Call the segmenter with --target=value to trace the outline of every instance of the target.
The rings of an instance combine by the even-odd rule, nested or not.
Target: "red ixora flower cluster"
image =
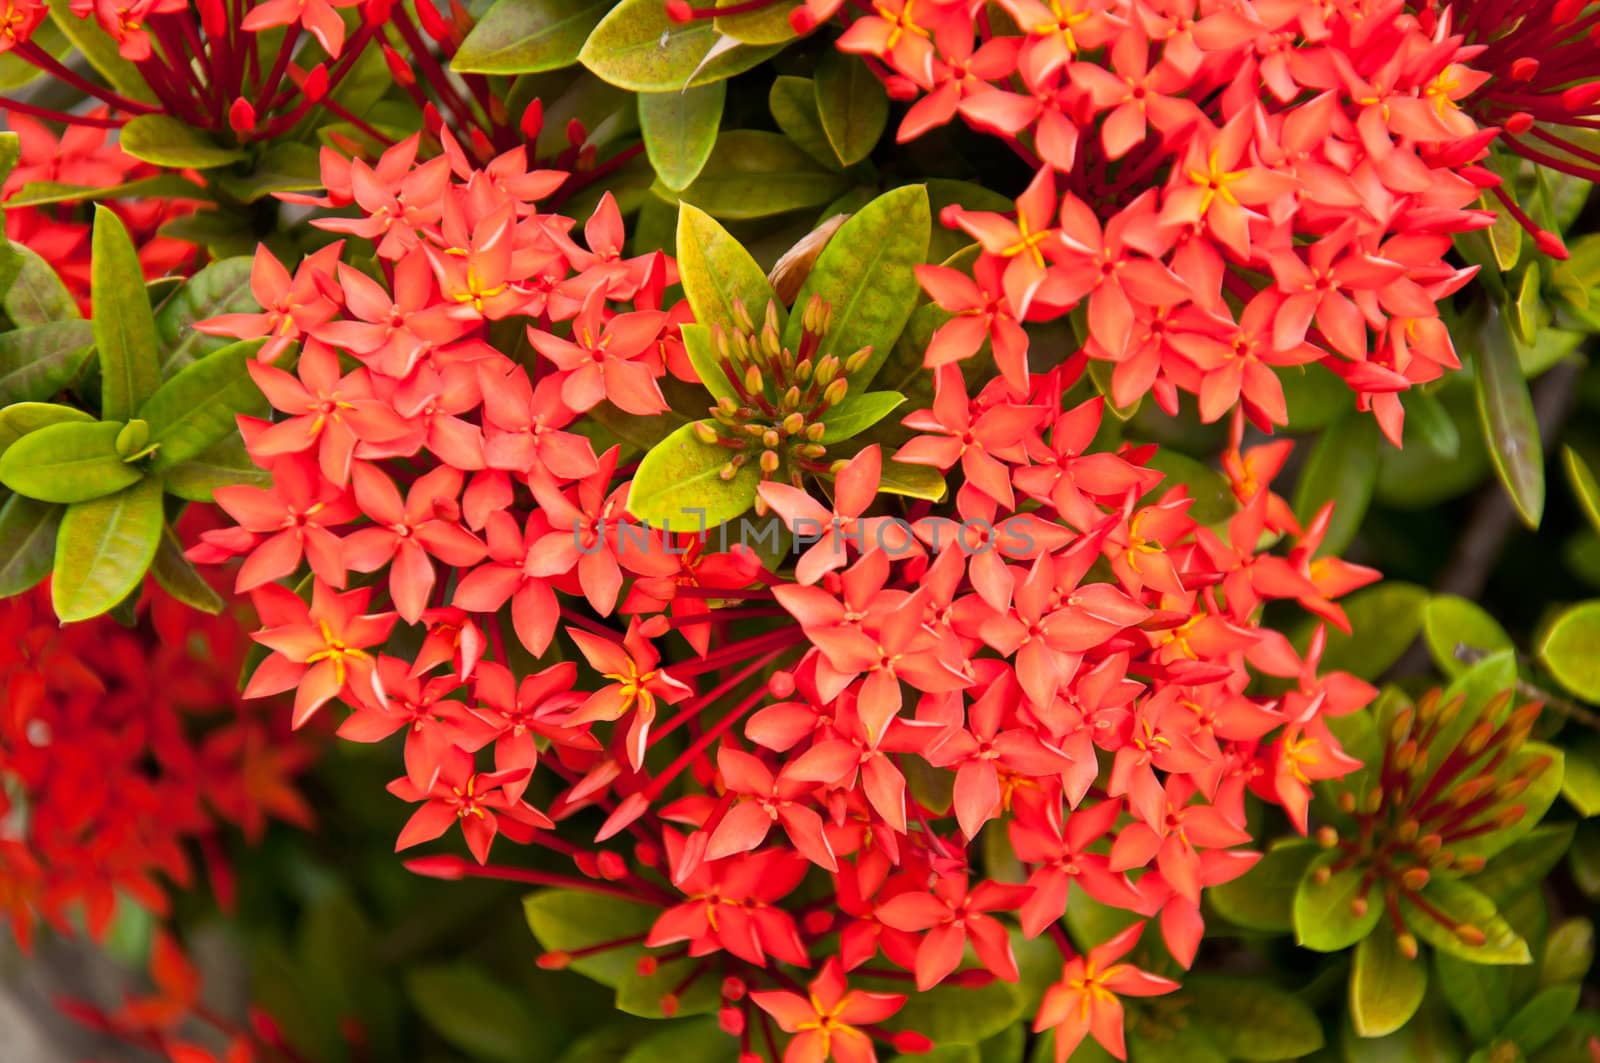
[[[838,12],[848,24],[837,47],[866,57],[893,97],[914,101],[898,128],[902,142],[957,118],[1011,146],[1037,173],[1010,215],[948,207],[943,219],[982,243],[974,279],[943,268],[924,269],[924,285],[939,305],[958,315],[927,350],[930,367],[967,359],[988,337],[1014,395],[1025,394],[1027,339],[1017,322],[1053,320],[1076,309],[1087,356],[1113,363],[1112,398],[1125,406],[1151,392],[1164,411],[1176,412],[1180,391],[1196,395],[1202,420],[1215,421],[1238,403],[1264,431],[1287,420],[1277,370],[1318,362],[1343,378],[1398,446],[1404,417],[1399,394],[1460,364],[1437,306],[1473,275],[1446,262],[1453,235],[1489,225],[1494,214],[1471,205],[1490,190],[1548,254],[1566,257],[1559,239],[1533,222],[1482,160],[1497,135],[1523,156],[1590,181],[1599,176],[1596,155],[1559,135],[1561,125],[1593,129],[1600,112],[1600,85],[1592,59],[1599,17],[1574,0],[1525,3],[1254,0],[1197,4],[1192,0],[998,0],[998,9],[968,0],[885,0],[846,7],[841,0],[806,0],[790,17],[805,32]],[[679,19],[716,14],[678,6]]]
[[[481,867],[450,855],[412,861],[420,873],[457,878],[468,873],[611,895],[660,910],[644,941],[598,942],[580,954],[643,946],[651,965],[688,957],[690,977],[662,999],[669,1013],[692,984],[721,986],[721,1021],[749,1058],[777,1057],[777,1028],[789,1032],[788,1061],[873,1059],[875,1039],[905,1051],[927,1046],[916,1032],[894,1028],[902,997],[848,986],[863,977],[913,982],[920,989],[1019,977],[1011,936],[1049,934],[1064,955],[1039,1022],[1055,1029],[1062,1056],[1087,1033],[1121,1052],[1118,996],[1173,988],[1118,962],[1137,930],[1079,956],[1060,925],[1072,888],[1148,918],[1182,965],[1193,961],[1202,928],[1200,891],[1252,866],[1244,796],[1253,790],[1304,826],[1310,781],[1346,773],[1356,763],[1342,754],[1324,719],[1359,709],[1375,695],[1356,678],[1319,672],[1321,632],[1303,653],[1258,623],[1267,600],[1292,600],[1341,628],[1336,597],[1377,577],[1372,571],[1316,555],[1330,510],[1302,528],[1268,483],[1287,455],[1287,443],[1242,450],[1237,436],[1226,460],[1239,512],[1215,530],[1193,520],[1181,487],[1152,494],[1163,477],[1145,465],[1152,448],[1086,454],[1102,416],[1099,400],[1065,408],[1063,372],[1027,378],[1024,398],[998,378],[971,396],[954,365],[939,370],[933,406],[905,423],[920,434],[898,453],[964,478],[952,505],[911,504],[894,520],[879,495],[883,456],[876,446],[834,469],[833,511],[792,485],[763,484],[765,502],[796,526],[822,512],[835,531],[783,576],[745,547],[642,528],[626,510],[631,465],[617,445],[596,453],[589,417],[600,403],[647,416],[665,409],[659,382],[670,372],[690,380],[678,331],[685,305],[663,306],[674,263],[659,251],[628,258],[615,204],[604,197],[585,225],[540,210],[562,173],[530,170],[520,148],[479,168],[445,132],[443,155],[417,162],[415,141],[369,165],[324,155],[328,195],[314,202],[356,210],[313,223],[376,247],[376,273],[340,261],[344,243],[306,257],[292,272],[262,251],[253,284],[263,310],[202,326],[213,333],[266,339],[253,375],[279,414],[272,422],[245,421],[245,443],[273,486],[219,489],[216,500],[240,525],[205,535],[190,556],[206,562],[242,559],[237,585],[253,595],[270,655],[252,677],[251,694],[296,690],[295,723],[302,724],[332,700],[351,708],[339,734],[355,742],[403,734],[404,773],[388,787],[415,808],[397,843],[407,849],[459,826],[479,866],[500,834],[572,859],[576,876],[508,867]],[[1025,881],[996,881],[975,858],[980,832],[1005,832],[1026,870]],[[1253,693],[1253,677],[1278,676],[1279,697]],[[908,776],[947,780],[947,796],[908,784]],[[300,346],[294,371],[272,364]]]
[[[198,855],[222,906],[232,904],[232,876],[226,859],[227,827],[239,828],[249,842],[260,838],[269,818],[309,827],[312,815],[293,782],[309,761],[309,747],[289,734],[277,703],[242,700],[235,684],[248,647],[242,608],[213,618],[152,589],[138,609],[138,624],[128,628],[109,617],[61,627],[52,613],[47,588],[0,602],[0,813],[0,910],[25,948],[39,919],[64,933],[72,933],[76,914],[91,937],[101,940],[116,914],[119,893],[160,917],[168,913],[168,885],[191,887]]]

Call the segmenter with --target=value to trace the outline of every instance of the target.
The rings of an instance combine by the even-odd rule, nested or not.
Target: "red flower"
[[[311,604],[281,586],[269,583],[253,592],[252,598],[265,626],[251,637],[273,651],[253,674],[244,694],[250,698],[296,689],[293,726],[302,726],[323,704],[349,689],[373,688],[377,675],[372,655],[366,650],[383,642],[397,618],[392,613],[365,614],[371,591],[362,589],[340,594],[318,579],[313,579]]]
[[[878,1024],[896,1013],[905,1003],[905,996],[847,989],[842,963],[831,958],[810,984],[808,996],[786,991],[760,991],[751,993],[751,999],[787,1032],[794,1034],[784,1055],[784,1063],[821,1063],[829,1059],[844,1063],[875,1063],[876,1057],[871,1036],[860,1027]]]
[[[1140,921],[1083,955],[1065,962],[1061,980],[1047,988],[1033,1029],[1037,1032],[1053,1028],[1055,1036],[1055,1056],[1057,1063],[1064,1063],[1088,1035],[1118,1059],[1126,1059],[1123,1010],[1119,996],[1159,996],[1179,988],[1177,983],[1116,961],[1128,953],[1138,941],[1145,924]]]
[[[440,837],[454,823],[459,823],[473,857],[483,865],[496,835],[508,821],[542,829],[554,826],[549,818],[514,795],[509,787],[524,781],[529,771],[524,768],[488,773],[475,772],[471,753],[454,746],[442,755],[436,776],[426,789],[417,787],[406,776],[389,783],[388,791],[408,802],[423,802],[407,821],[396,843],[397,851]]]

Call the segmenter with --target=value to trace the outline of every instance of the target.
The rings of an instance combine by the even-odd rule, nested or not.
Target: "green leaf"
[[[1545,491],[1542,444],[1529,390],[1516,356],[1509,331],[1498,310],[1491,306],[1481,328],[1475,380],[1479,419],[1491,461],[1515,508],[1527,526],[1537,529],[1543,512]]]
[[[1270,847],[1254,866],[1242,876],[1209,889],[1206,895],[1219,914],[1235,925],[1253,930],[1271,933],[1287,933],[1293,929],[1293,901],[1297,888],[1307,869],[1322,851],[1314,842],[1306,839],[1293,839]]]
[[[1518,338],[1525,344],[1533,344],[1539,329],[1538,315],[1540,310],[1539,267],[1537,261],[1531,261],[1524,271],[1518,291],[1512,307],[1514,314],[1512,320]]]
[[[0,333],[0,405],[22,402],[41,402],[50,399],[75,381],[93,354],[94,338],[91,323],[78,319],[57,321]]]
[[[696,20],[679,24],[670,19],[661,0],[621,0],[589,34],[577,57],[588,69],[608,83],[633,92],[666,92],[706,84],[744,72],[777,52],[777,46],[756,47],[738,44],[718,33],[709,20]]]
[[[720,524],[747,511],[755,502],[760,476],[756,463],[747,460],[730,480],[722,479],[721,472],[735,454],[716,444],[706,444],[695,433],[693,425],[682,426],[650,450],[639,464],[629,492],[627,508],[635,517],[655,528],[671,528],[685,533]]]
[[[927,192],[921,185],[899,187],[878,197],[848,219],[825,245],[794,303],[802,308],[813,296],[820,297],[832,310],[830,329],[818,350],[844,359],[861,348],[870,347],[873,354],[848,378],[852,390],[861,391],[872,381],[916,307],[921,288],[913,269],[926,259],[931,220]],[[797,351],[803,330],[801,315],[792,315],[784,331],[784,345]]]
[[[55,613],[63,623],[87,619],[110,610],[138,588],[155,555],[164,525],[161,480],[150,476],[116,494],[71,505],[63,516],[57,539],[51,589]]]
[[[1422,611],[1430,596],[1426,589],[1413,584],[1391,581],[1365,588],[1340,600],[1353,628],[1351,636],[1329,628],[1322,663],[1324,671],[1347,671],[1369,681],[1377,678],[1405,652],[1423,627]],[[1297,647],[1304,648],[1317,621],[1308,621],[1296,629],[1294,642]]]
[[[212,175],[212,184],[224,198],[230,198],[250,205],[280,192],[303,192],[322,188],[319,151],[312,144],[289,141],[279,141],[270,144],[253,162],[253,167],[248,174],[221,173]]]
[[[881,420],[906,401],[904,396],[894,391],[879,391],[857,395],[849,394],[824,414],[824,432],[821,438],[822,443],[829,444],[846,440],[866,430]]]
[[[211,262],[189,278],[182,288],[162,305],[156,316],[156,330],[162,353],[162,372],[169,376],[196,360],[234,341],[200,332],[193,327],[197,322],[226,313],[248,313],[260,309],[250,289],[252,259],[241,256]]]
[[[976,989],[944,985],[925,992],[911,993],[902,1009],[883,1024],[893,1030],[915,1030],[938,1044],[976,1044],[1002,1031],[1021,1019],[1024,1001],[1017,985],[998,980]],[[901,992],[905,987],[886,984],[873,986],[877,990]]]
[[[1162,447],[1155,452],[1147,463],[1148,467],[1163,473],[1163,478],[1145,498],[1150,501],[1175,486],[1185,485],[1192,500],[1187,515],[1204,524],[1211,525],[1225,521],[1237,511],[1238,505],[1227,479],[1217,471],[1174,448]]]
[[[695,1018],[666,1024],[666,1028],[642,1040],[622,1057],[621,1063],[661,1063],[672,1060],[696,1063],[734,1063],[739,1057],[739,1042],[725,1033],[714,1018]]]
[[[174,598],[190,607],[209,614],[219,614],[226,603],[184,556],[182,545],[168,524],[163,529],[161,539],[151,567],[151,572],[161,587]]]
[[[236,434],[220,441],[196,457],[168,469],[164,476],[166,490],[177,497],[194,502],[211,502],[216,488],[235,484],[270,485],[270,474],[253,463],[245,449],[242,437]]]
[[[1500,906],[1509,904],[1526,891],[1541,884],[1548,873],[1558,864],[1571,846],[1575,833],[1575,823],[1532,826],[1522,837],[1513,839],[1496,853],[1483,870],[1471,878],[1470,884]],[[1540,816],[1533,814],[1524,817],[1529,823],[1536,823]]]
[[[718,222],[704,211],[688,203],[680,205],[676,239],[676,250],[681,283],[697,322],[704,326],[719,325],[729,331],[737,327],[733,304],[739,301],[753,322],[759,326],[768,305],[777,301],[765,274],[747,250]],[[777,310],[780,335],[787,321],[787,311],[779,304]]]
[[[1515,933],[1488,896],[1465,882],[1435,877],[1421,891],[1422,898],[1457,925],[1469,925],[1483,932],[1486,941],[1481,945],[1467,945],[1453,931],[1402,898],[1401,910],[1406,926],[1419,937],[1441,951],[1475,963],[1490,965],[1514,965],[1531,963],[1531,955],[1527,943]]]
[[[464,963],[414,969],[405,975],[406,996],[430,1028],[451,1045],[476,1059],[496,1063],[535,1063],[553,1056],[559,1042],[550,1035],[553,1029],[559,1036],[560,1028],[539,1021],[538,1012],[530,1008],[524,998],[478,968]]]
[[[20,138],[17,133],[9,131],[0,131],[0,185],[2,185],[10,175],[20,158]]]
[[[790,0],[775,0],[756,9],[733,14],[718,14],[713,21],[717,32],[751,45],[782,45],[799,36],[790,21],[791,14],[799,5]],[[718,10],[743,5],[741,0],[716,0]]]
[[[142,161],[166,168],[208,170],[242,161],[247,157],[242,150],[226,147],[215,142],[194,126],[166,114],[147,114],[134,117],[123,126],[119,143],[128,154]]]
[[[1323,1029],[1310,1006],[1293,994],[1261,980],[1198,974],[1185,978],[1182,993],[1190,1005],[1186,1012],[1191,1021],[1202,1029],[1229,1059],[1258,1063],[1299,1058],[1318,1050],[1324,1043]]]
[[[660,181],[673,191],[681,191],[690,185],[706,164],[716,143],[727,90],[726,82],[719,81],[681,92],[642,94],[638,97],[640,126],[649,159]]]
[[[136,65],[120,56],[117,43],[95,20],[82,18],[73,12],[70,0],[49,0],[50,21],[77,49],[94,69],[120,94],[147,103],[157,103],[156,99]]]
[[[1395,933],[1388,930],[1379,930],[1362,939],[1356,947],[1349,984],[1349,1005],[1351,1020],[1356,1032],[1365,1037],[1379,1037],[1395,1032],[1405,1025],[1417,1011],[1426,993],[1428,978],[1426,963],[1419,959],[1408,958],[1400,951]]]
[[[1283,388],[1288,415],[1287,430],[1298,433],[1323,429],[1339,420],[1353,409],[1354,403],[1350,389],[1340,378],[1318,362],[1273,368]]]
[[[1569,481],[1584,513],[1595,530],[1600,532],[1600,483],[1588,465],[1572,447],[1564,446],[1562,450],[1563,465]]]
[[[1480,965],[1444,952],[1435,952],[1433,962],[1436,976],[1433,980],[1445,1002],[1461,1021],[1474,1041],[1486,1042],[1510,1015],[1513,970],[1504,966]]]
[[[17,328],[41,326],[67,319],[76,319],[81,317],[76,301],[55,271],[42,257],[27,247],[12,243],[10,248],[21,257],[21,268],[4,295],[3,304],[6,314]]]
[[[1320,854],[1310,865],[1295,892],[1292,904],[1296,942],[1304,947],[1323,952],[1338,951],[1353,945],[1372,932],[1382,916],[1384,905],[1377,891],[1363,890],[1364,870],[1360,867],[1350,867],[1335,871],[1324,881],[1318,881],[1320,871],[1336,863],[1343,855],[1338,849]],[[1365,910],[1358,915],[1352,908],[1365,893]]]
[[[55,539],[63,511],[62,507],[30,499],[20,495],[11,495],[0,508],[0,598],[10,598],[29,590],[49,575],[52,564]]]
[[[1464,673],[1470,667],[1470,663],[1490,654],[1515,648],[1511,638],[1491,615],[1475,603],[1456,595],[1440,595],[1430,598],[1423,608],[1423,634],[1436,666],[1449,677]]]
[[[192,363],[165,382],[139,409],[138,416],[149,423],[152,443],[158,446],[150,468],[161,473],[197,456],[237,431],[236,416],[264,414],[267,404],[247,369],[263,341],[243,341],[228,346]]]
[[[1563,751],[1565,756],[1565,767],[1562,784],[1562,793],[1577,812],[1586,818],[1600,815],[1600,739],[1592,735],[1586,735],[1567,745]]]
[[[451,69],[458,73],[497,74],[530,74],[559,69],[576,63],[585,41],[612,5],[612,0],[496,0],[463,40],[451,62]]]
[[[1441,459],[1453,459],[1460,453],[1461,439],[1459,430],[1442,402],[1430,393],[1415,391],[1407,395],[1404,405],[1406,410],[1405,431],[1408,442],[1419,443]]]
[[[211,198],[205,188],[177,174],[161,174],[155,176],[114,185],[86,186],[69,185],[55,182],[29,182],[6,200],[6,207],[40,206],[67,203],[91,202],[108,199],[165,198],[204,200]]]
[[[720,133],[707,161],[694,181],[680,192],[681,201],[697,205],[710,214],[730,220],[762,218],[828,203],[848,187],[848,179],[825,169],[781,134],[752,130],[731,130]]]
[[[817,106],[815,86],[813,79],[782,75],[773,80],[768,97],[769,108],[780,131],[810,157],[830,170],[838,169],[838,163],[823,127]]]
[[[1563,921],[1551,929],[1546,939],[1540,975],[1541,985],[1547,986],[1568,982],[1580,982],[1587,976],[1595,957],[1595,925],[1590,918],[1575,916]]]
[[[629,970],[619,980],[616,988],[615,1007],[623,1013],[651,1019],[669,1018],[663,1003],[668,994],[675,995],[675,1007],[671,1015],[683,1017],[715,1011],[720,1001],[720,992],[715,978],[696,978],[686,989],[680,989],[700,967],[700,962],[689,958],[660,964],[652,973],[642,974],[636,969]]]
[[[1293,506],[1297,519],[1307,524],[1323,505],[1332,500],[1334,508],[1325,536],[1318,550],[1319,555],[1340,555],[1353,539],[1371,502],[1377,479],[1380,434],[1375,417],[1351,410],[1321,433],[1296,484]]]
[[[1586,701],[1600,703],[1600,599],[1594,599],[1566,608],[1548,625],[1537,647],[1538,657],[1554,678],[1567,690]]]
[[[101,368],[102,417],[108,421],[126,421],[156,390],[160,381],[158,354],[154,319],[143,284],[143,273],[127,230],[114,212],[97,204],[92,241],[91,293],[94,310],[93,332]]]
[[[24,436],[47,426],[67,422],[90,423],[94,421],[92,415],[73,407],[51,403],[35,403],[16,403],[0,409],[0,454]]]
[[[1576,1013],[1581,997],[1581,987],[1575,983],[1547,987],[1540,991],[1517,1011],[1499,1032],[1499,1038],[1515,1043],[1526,1055],[1536,1052],[1554,1038],[1568,1020]]]
[[[937,502],[944,501],[948,489],[941,472],[932,466],[913,465],[885,459],[881,473],[879,488],[881,492]]]
[[[867,157],[876,145],[887,124],[889,113],[889,101],[881,82],[860,58],[830,49],[819,62],[815,78],[816,105],[822,127],[835,156],[842,165],[850,166]]]
[[[716,399],[728,398],[738,401],[738,395],[722,366],[722,361],[714,349],[709,326],[701,324],[684,324],[681,328],[685,351],[703,386]]]
[[[0,481],[15,492],[45,502],[70,503],[81,502],[118,492],[143,478],[140,469],[124,461],[115,444],[123,426],[115,422],[71,422],[49,425],[22,437],[0,456]]]

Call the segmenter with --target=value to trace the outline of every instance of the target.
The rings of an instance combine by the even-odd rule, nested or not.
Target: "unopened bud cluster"
[[[1321,846],[1344,850],[1346,857],[1317,871],[1325,880],[1337,872],[1357,867],[1364,872],[1359,895],[1350,904],[1358,917],[1368,911],[1370,891],[1379,889],[1396,926],[1402,951],[1415,958],[1417,938],[1404,927],[1399,900],[1450,929],[1465,945],[1483,945],[1483,929],[1456,921],[1419,895],[1433,877],[1474,875],[1486,866],[1483,856],[1457,851],[1465,842],[1519,822],[1528,811],[1518,798],[1551,764],[1550,757],[1518,757],[1543,706],[1535,702],[1512,708],[1512,691],[1493,697],[1470,725],[1464,726],[1465,697],[1446,699],[1435,689],[1395,714],[1387,728],[1381,765],[1375,776],[1337,794],[1338,807],[1356,824],[1351,832],[1324,825],[1316,834]]]
[[[832,307],[814,295],[801,310],[803,331],[798,350],[792,351],[781,344],[776,304],[769,301],[759,330],[740,300],[732,302],[736,328],[712,327],[712,346],[735,396],[723,396],[711,410],[712,420],[698,422],[695,430],[704,443],[722,445],[734,452],[720,473],[724,480],[731,480],[748,462],[756,462],[763,480],[786,480],[799,488],[803,471],[827,472],[824,416],[847,396],[847,375],[860,368],[872,354],[867,346],[842,359],[832,354],[817,355],[831,325]]]

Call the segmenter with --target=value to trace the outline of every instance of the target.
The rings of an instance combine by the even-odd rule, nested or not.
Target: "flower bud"
[[[861,369],[871,357],[873,349],[870,344],[854,352],[845,359],[844,365],[847,373],[854,373]]]
[[[715,445],[720,437],[713,426],[704,421],[693,422],[692,430],[697,439],[708,445]]]
[[[837,376],[840,368],[840,361],[834,355],[826,355],[817,363],[814,376],[817,384],[824,387],[829,386]]]
[[[759,466],[762,473],[768,477],[777,470],[780,464],[779,455],[774,451],[769,449],[763,451],[759,460]]]
[[[638,959],[635,966],[636,972],[640,977],[649,977],[655,974],[658,968],[658,959],[653,955],[646,954]]]
[[[796,436],[801,434],[806,426],[804,415],[797,411],[789,414],[782,422],[782,431],[789,436]]]
[[[1486,943],[1486,935],[1481,929],[1471,924],[1461,924],[1454,928],[1455,936],[1463,943],[1471,947],[1479,947]]]
[[[831,382],[824,391],[823,400],[824,405],[829,406],[835,405],[843,399],[848,389],[848,383],[842,378]]]
[[[553,971],[565,969],[571,963],[572,957],[567,951],[557,950],[544,953],[537,957],[536,964],[540,969]]]
[[[1410,960],[1416,960],[1419,954],[1419,945],[1415,936],[1408,932],[1402,932],[1397,937],[1397,945],[1400,953]]]
[[[750,364],[744,375],[744,383],[746,392],[752,396],[763,392],[763,376],[759,367]]]
[[[1331,826],[1325,825],[1318,828],[1316,832],[1316,840],[1318,845],[1327,850],[1337,846],[1339,838],[1337,830]]]
[[[1429,872],[1423,867],[1411,867],[1402,873],[1401,882],[1406,889],[1413,892],[1418,891],[1425,887],[1430,877]]]
[[[896,1051],[902,1054],[915,1055],[929,1053],[934,1047],[934,1042],[924,1035],[913,1031],[902,1031],[895,1034],[891,1040],[891,1044]]]
[[[820,442],[826,431],[826,425],[822,422],[814,422],[807,425],[804,433],[805,437],[809,442],[816,443]]]
[[[1350,903],[1349,908],[1350,912],[1354,917],[1359,918],[1365,915],[1369,909],[1369,902],[1365,896],[1353,898]]]
[[[739,1037],[744,1033],[745,1025],[745,1016],[742,1008],[731,1006],[725,1006],[718,1009],[718,1023],[723,1032],[731,1037]]]
[[[743,979],[735,976],[729,976],[723,979],[720,994],[722,999],[730,1003],[742,1000],[748,991],[747,985]]]

